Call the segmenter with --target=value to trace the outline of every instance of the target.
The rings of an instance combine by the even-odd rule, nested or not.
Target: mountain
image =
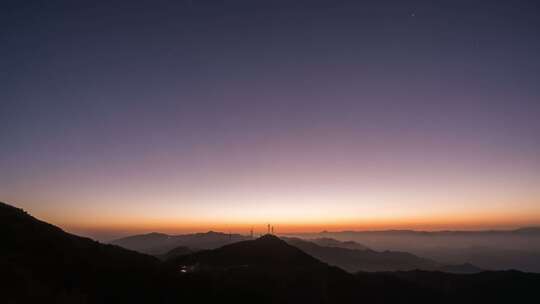
[[[540,282],[540,275],[523,273],[515,271],[495,272],[484,272],[476,274],[453,274],[436,271],[372,272],[362,272],[352,275],[318,260],[279,238],[270,235],[251,241],[244,241],[212,250],[206,250],[178,258],[168,262],[170,268],[179,271],[186,278],[211,279],[204,284],[214,286],[207,292],[224,302],[249,302],[256,298],[258,302],[279,303],[296,303],[304,301],[311,303],[356,303],[360,302],[375,303],[482,303],[486,301],[493,303],[506,303],[511,299],[522,301],[536,294],[536,287]]]
[[[442,247],[424,248],[417,252],[423,256],[429,257],[447,264],[461,264],[470,263],[483,269],[498,270],[508,270],[512,269],[540,273],[540,251],[532,250],[518,246],[514,249],[497,248],[495,243],[491,247],[481,246],[469,246],[461,248]]]
[[[363,231],[361,230],[357,231],[351,230],[331,232],[326,230],[318,233],[307,233],[303,235],[310,235],[314,236],[321,235],[332,235],[341,234],[345,235],[349,234],[368,235],[368,234],[375,235],[419,235],[430,236],[453,235],[498,235],[521,234],[540,234],[540,227],[533,226],[529,227],[523,227],[515,229],[505,230],[448,230],[432,231],[410,230],[369,230]]]
[[[421,269],[426,270],[435,270],[441,265],[429,259],[421,258],[405,252],[393,252],[389,251],[381,252],[374,251],[359,243],[350,241],[340,241],[330,238],[317,238],[307,241],[296,238],[287,238],[282,239],[290,244],[325,262],[339,267],[350,272],[365,271],[385,271]],[[212,249],[248,239],[248,237],[236,234],[227,234],[210,231],[211,232],[171,236],[166,234],[154,233],[132,236],[113,241],[112,243],[129,249],[154,255],[162,259],[167,259],[202,249]]]
[[[285,303],[296,303],[300,302],[313,303],[352,302],[360,297],[355,288],[355,277],[338,268],[330,266],[305,253],[299,249],[272,235],[266,235],[255,240],[244,241],[224,246],[218,249],[201,251],[190,255],[180,257],[167,263],[174,269],[180,269],[188,275],[204,275],[214,278],[212,285],[216,288],[213,291],[223,303],[245,301],[256,298],[260,302]]]
[[[201,267],[206,266],[215,268],[232,267],[256,267],[271,266],[272,268],[279,267],[308,267],[321,266],[326,267],[326,265],[294,246],[289,245],[284,241],[277,237],[272,235],[265,235],[255,240],[239,242],[224,246],[216,250],[207,250],[192,254],[177,260],[187,265],[197,262]]]
[[[444,272],[451,273],[453,273],[470,274],[483,272],[484,270],[470,263],[463,263],[465,264],[449,265],[440,266],[437,270]]]
[[[393,252],[387,251],[383,252],[379,252],[368,249],[359,250],[346,248],[321,246],[311,241],[308,241],[297,238],[284,238],[288,243],[325,262],[339,267],[350,272],[367,271],[385,271],[408,270],[422,269],[423,270],[435,270],[439,269],[441,265],[434,261],[403,252]],[[324,239],[326,244],[339,244],[339,241],[328,241],[329,239]]]
[[[168,246],[172,246],[176,247],[173,240],[170,235],[165,234],[161,233],[153,232],[151,233],[131,236],[115,240],[109,243],[124,248],[140,252],[150,254],[158,254],[163,253],[167,251]]]
[[[459,264],[470,263],[484,269],[499,270],[515,269],[530,272],[540,272],[540,230],[537,226],[512,230],[460,231],[423,231],[401,230],[375,231],[349,231],[312,233],[289,235],[293,237],[299,237],[304,239],[325,238],[332,238],[342,242],[351,241],[360,243],[376,251],[397,251],[406,252],[437,261],[444,264]]]
[[[449,274],[436,271],[370,272],[348,273],[335,266],[331,266],[278,238],[268,235],[255,240],[243,241],[221,247],[179,256],[163,262],[153,257],[70,234],[57,227],[36,219],[20,209],[0,203],[0,221],[2,225],[0,232],[0,265],[2,272],[0,279],[0,291],[3,303],[231,303],[413,303],[491,303],[526,302],[535,298],[540,281],[540,275],[515,271],[488,271],[476,274]]]
[[[540,286],[540,275],[515,271],[489,271],[473,274],[457,274],[437,272],[415,271],[410,271],[406,272],[396,272],[388,273],[389,276],[403,283],[408,283],[420,288],[424,291],[429,290],[437,292],[434,297],[440,296],[441,301],[433,301],[433,303],[526,303],[537,297],[535,290]],[[372,281],[373,277],[360,272],[356,277],[361,281]]]
[[[334,247],[350,249],[359,250],[369,250],[370,248],[362,244],[356,242],[350,241],[339,241],[335,239],[329,238],[315,238],[313,239],[309,239],[309,241],[316,244],[320,246],[330,247]]]
[[[112,241],[111,244],[117,245],[124,248],[148,254],[157,255],[162,255],[173,249],[181,246],[196,249],[214,249],[229,244],[250,239],[249,237],[237,234],[228,234],[211,231],[205,233],[201,233],[178,235],[170,235],[159,233],[153,233],[131,236]]]
[[[368,249],[349,249],[352,248],[367,248],[364,246],[354,242],[341,242],[330,238],[318,239],[304,240],[297,238],[293,238],[281,237],[282,240],[325,263],[335,266],[352,273],[360,271],[367,271],[371,272],[382,271],[430,270],[458,273],[473,273],[482,271],[481,269],[470,264],[450,265],[444,265],[429,259],[422,258],[405,252],[390,252],[392,251],[379,252]],[[175,257],[189,254],[195,251],[183,246],[181,246],[160,257],[161,259],[168,260]],[[325,244],[328,246],[318,245],[320,244]]]
[[[0,230],[0,267],[2,271],[1,282],[3,303],[54,303],[58,302],[75,303],[98,302],[138,303],[153,299],[155,295],[152,288],[141,288],[145,286],[153,286],[153,279],[160,263],[156,258],[121,248],[117,246],[101,244],[90,239],[76,236],[65,232],[59,228],[34,218],[22,210],[0,202],[0,222],[3,226]]]
[[[175,248],[162,255],[159,255],[158,258],[165,261],[173,259],[182,256],[186,255],[191,254],[197,251],[184,246],[180,246],[180,247]]]

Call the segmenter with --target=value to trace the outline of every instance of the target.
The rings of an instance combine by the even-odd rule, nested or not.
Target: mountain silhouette
[[[214,267],[248,266],[251,267],[255,266],[288,267],[300,267],[307,266],[311,267],[318,266],[327,266],[327,265],[312,257],[296,247],[291,245],[275,236],[271,235],[266,235],[254,240],[244,241],[224,246],[216,250],[209,250],[198,252],[180,259],[185,263],[197,263]]]
[[[335,247],[348,249],[363,250],[370,250],[370,248],[364,245],[357,242],[351,241],[341,241],[331,238],[313,238],[315,239],[311,239],[307,240],[309,241],[316,244],[320,246],[329,247]]]
[[[111,244],[117,245],[125,248],[143,253],[155,255],[162,255],[175,248],[181,246],[190,248],[195,250],[204,249],[212,249],[236,242],[250,239],[249,237],[236,234],[228,234],[212,231],[204,233],[199,233],[179,235],[170,235],[159,233],[153,233],[130,236],[112,241]]]
[[[214,279],[215,290],[225,302],[249,302],[249,298],[255,296],[258,300],[280,303],[323,303],[336,301],[353,303],[358,296],[355,287],[355,277],[336,267],[329,266],[273,235],[266,235],[254,240],[244,241],[224,246],[218,249],[201,251],[190,255],[180,257],[169,262],[170,267],[182,271],[187,270],[187,275],[211,275]]]
[[[237,242],[214,249],[201,251],[176,257],[163,262],[154,257],[69,234],[57,227],[34,218],[20,209],[0,203],[0,221],[3,225],[0,234],[0,265],[2,272],[0,279],[0,289],[3,303],[226,303],[439,303],[492,303],[525,302],[536,297],[540,279],[540,275],[515,271],[484,272],[476,274],[453,274],[425,271],[380,272],[361,272],[353,274],[321,261],[275,236],[267,235],[255,240]]]
[[[143,302],[154,297],[152,288],[143,290],[142,286],[152,286],[152,279],[160,264],[156,258],[111,245],[102,244],[87,238],[79,237],[65,232],[59,228],[34,218],[22,210],[0,202],[0,221],[2,225],[0,232],[0,266],[2,273],[0,284],[3,290],[1,298],[8,303],[31,303],[42,302],[46,303],[65,302],[77,303],[92,302],[110,302],[118,300],[117,295],[121,294],[125,302]],[[142,287],[136,292],[132,292],[137,286]]]
[[[466,263],[462,264],[450,265],[445,265],[438,268],[437,270],[444,272],[453,273],[471,274],[485,271],[485,270],[474,265],[470,263]]]
[[[501,270],[515,269],[527,272],[540,272],[540,229],[536,227],[528,227],[512,230],[457,231],[423,231],[401,230],[366,231],[348,231],[296,234],[295,236],[305,239],[324,238],[332,238],[342,241],[355,241],[377,251],[383,251],[387,250],[405,252],[436,261],[446,265],[456,265],[470,263],[482,269]]]
[[[349,272],[368,271],[372,272],[381,271],[398,271],[417,270],[440,271],[456,273],[475,273],[484,270],[467,262],[456,262],[442,263],[436,260],[422,257],[404,251],[377,251],[357,242],[351,241],[340,241],[329,237],[306,239],[290,237],[282,237],[285,241],[326,263],[339,267]],[[225,245],[250,239],[250,237],[237,234],[231,234],[209,231],[210,232],[179,235],[169,235],[155,232],[147,234],[136,235],[123,238],[114,241],[111,243],[125,248],[153,255],[164,261],[178,256],[184,255],[205,249],[214,249]],[[397,231],[393,233],[412,233],[408,231]]]
[[[180,246],[173,249],[162,255],[158,255],[157,257],[165,261],[173,259],[182,256],[186,255],[191,254],[197,251],[184,246]]]
[[[319,238],[307,240],[283,237],[286,242],[327,263],[337,266],[350,272],[365,271],[385,271],[422,269],[423,270],[434,270],[441,269],[442,264],[404,252],[396,252],[390,251],[378,252],[356,242],[348,241],[344,242],[329,238]],[[248,237],[236,234],[234,235],[210,231],[211,232],[171,236],[166,234],[154,233],[131,236],[114,241],[111,243],[130,249],[154,255],[162,259],[169,259],[177,255],[185,255],[187,247],[192,251],[198,251],[202,249],[214,249],[229,244],[249,239]],[[178,248],[178,253],[174,253],[174,248]],[[167,253],[161,253],[167,248]]]
[[[475,273],[483,270],[471,264],[447,265],[442,264],[429,259],[422,258],[405,252],[397,252],[389,251],[379,252],[368,249],[348,249],[351,248],[367,248],[364,246],[354,242],[341,242],[330,238],[306,240],[295,238],[283,237],[280,239],[327,264],[335,266],[352,273],[360,271],[371,271],[369,272],[382,271],[433,270],[456,273]],[[183,256],[198,250],[192,250],[183,246],[181,246],[164,255],[158,257],[168,260],[178,256]],[[329,246],[322,246],[318,244],[326,244]],[[269,235],[264,238],[272,236]]]
[[[440,268],[440,264],[432,260],[421,258],[411,254],[403,252],[390,252],[392,251],[379,252],[367,249],[363,250],[351,249],[346,248],[321,246],[315,243],[297,238],[286,238],[285,240],[290,244],[319,259],[328,263],[339,267],[350,272],[367,271],[385,271],[408,270],[422,269],[423,270],[436,270]]]

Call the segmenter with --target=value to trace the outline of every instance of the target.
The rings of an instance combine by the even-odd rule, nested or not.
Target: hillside
[[[95,302],[107,302],[121,300],[121,302],[142,301],[153,297],[153,289],[137,289],[137,286],[151,285],[151,279],[158,268],[159,262],[156,258],[131,251],[112,245],[101,244],[90,239],[76,236],[65,232],[59,228],[34,218],[22,210],[0,202],[0,221],[2,225],[0,232],[0,267],[4,270],[1,277],[2,297],[8,304],[10,299],[17,299],[16,303],[25,302],[50,302],[65,301],[74,303]]]
[[[254,297],[264,302],[291,303],[305,302],[310,303],[352,302],[360,297],[355,288],[355,277],[338,268],[330,266],[316,259],[297,248],[272,235],[267,235],[255,240],[243,241],[212,250],[207,250],[181,257],[169,262],[170,267],[180,269],[188,275],[203,275],[213,277],[214,292],[218,293],[220,298],[227,302],[248,301],[248,297]]]

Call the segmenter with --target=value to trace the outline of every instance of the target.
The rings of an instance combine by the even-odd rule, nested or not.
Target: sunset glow
[[[11,58],[4,68],[11,75],[0,83],[0,146],[0,200],[10,202],[68,230],[103,239],[129,233],[155,231],[177,233],[214,230],[247,233],[252,226],[260,230],[271,221],[281,232],[392,229],[493,229],[540,225],[540,140],[539,45],[533,16],[497,6],[479,13],[472,7],[442,10],[428,5],[412,8],[405,3],[395,4],[391,10],[373,3],[365,7],[351,2],[338,7],[268,8],[193,4],[171,9],[130,10],[97,6],[88,13],[85,9],[45,7],[36,15],[30,6],[19,13],[32,19],[24,23],[13,21],[13,35],[2,36],[11,47],[0,49],[0,58]],[[475,17],[488,11],[486,19]]]

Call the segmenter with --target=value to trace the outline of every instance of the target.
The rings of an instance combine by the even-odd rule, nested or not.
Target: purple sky
[[[287,227],[298,226],[307,230],[331,227],[412,226],[416,223],[429,227],[492,227],[540,224],[540,6],[534,1],[226,1],[95,1],[83,5],[69,1],[6,1],[0,7],[0,170],[0,200],[20,206],[43,218],[70,229],[105,230],[170,228],[177,231],[227,227],[238,230],[245,226],[272,221]]]

